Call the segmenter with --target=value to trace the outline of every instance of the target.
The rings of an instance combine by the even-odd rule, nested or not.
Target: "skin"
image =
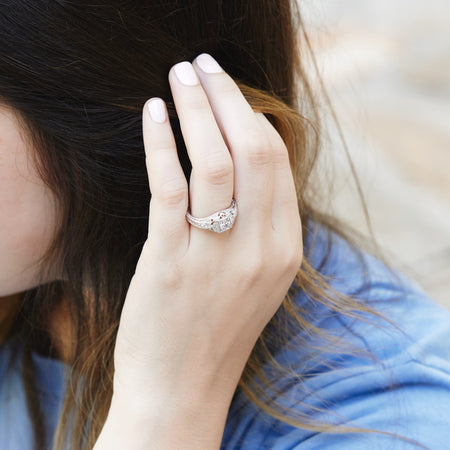
[[[31,150],[23,135],[21,128],[13,111],[0,103],[0,266],[0,344],[7,336],[19,306],[22,293],[38,285],[37,275],[39,268],[38,260],[43,254],[51,239],[55,222],[55,211],[52,194],[39,177],[29,157]]]
[[[55,213],[52,194],[39,177],[29,158],[30,149],[24,137],[19,124],[13,112],[4,106],[0,105],[0,256],[0,307],[16,298],[19,293],[37,286],[38,258],[42,256],[54,233]]]

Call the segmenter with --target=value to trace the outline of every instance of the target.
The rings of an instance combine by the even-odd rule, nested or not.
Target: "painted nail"
[[[166,112],[165,105],[162,99],[158,98],[154,98],[148,102],[147,107],[149,113],[152,120],[157,123],[164,123],[167,117]]]
[[[203,53],[196,58],[197,63],[204,72],[209,73],[219,73],[224,71],[221,67],[212,56],[206,53]]]
[[[193,86],[199,84],[199,80],[195,71],[190,63],[186,61],[174,65],[174,69],[178,79],[185,85],[189,86]]]

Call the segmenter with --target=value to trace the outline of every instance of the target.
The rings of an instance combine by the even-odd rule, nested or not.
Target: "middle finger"
[[[180,124],[186,146],[192,165],[192,171],[189,184],[190,206],[191,214],[196,217],[205,217],[219,210],[228,208],[233,197],[234,175],[234,169],[232,159],[213,114],[207,97],[202,87],[195,71],[189,62],[185,61],[175,65],[169,73],[169,79]]]

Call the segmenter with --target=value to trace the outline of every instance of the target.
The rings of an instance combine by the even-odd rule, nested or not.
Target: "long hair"
[[[202,52],[210,53],[234,79],[255,111],[263,112],[280,133],[287,147],[295,180],[304,239],[310,238],[310,220],[338,233],[351,242],[350,232],[337,220],[318,211],[315,203],[322,187],[314,185],[311,177],[321,146],[322,127],[317,101],[303,63],[308,53],[313,56],[296,1],[284,0],[206,0],[95,0],[2,0],[0,4],[0,100],[14,111],[33,152],[32,157],[41,178],[54,194],[58,220],[54,239],[40,262],[42,283],[24,294],[13,333],[25,343],[23,374],[38,449],[44,443],[44,422],[33,384],[32,350],[52,354],[48,325],[52,314],[64,306],[70,315],[71,345],[66,359],[70,366],[64,403],[55,436],[54,449],[62,449],[69,438],[72,449],[92,448],[105,421],[112,395],[113,350],[123,303],[147,234],[149,192],[142,133],[142,108],[148,97],[157,96],[165,99],[183,171],[188,178],[191,168],[167,78],[170,67],[183,60],[191,61]],[[295,294],[300,291],[333,311],[358,317],[372,312],[364,303],[336,292],[305,256],[292,288],[287,292],[280,311],[259,338],[237,387],[269,414],[295,426],[312,430],[330,430],[330,424],[315,422],[306,416],[295,416],[265,394],[258,380],[273,391],[274,380],[290,372],[274,360],[271,347],[276,340],[282,345],[294,334],[302,330],[319,337],[325,353],[335,341],[308,321],[307,303],[301,310],[295,302]],[[262,370],[263,364],[272,364],[274,376],[270,378]]]

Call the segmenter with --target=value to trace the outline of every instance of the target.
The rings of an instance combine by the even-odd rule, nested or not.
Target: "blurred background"
[[[376,237],[380,244],[394,256],[408,275],[414,277],[433,299],[450,309],[450,5],[448,0],[421,1],[417,0],[307,0],[298,0],[320,71],[335,109],[359,177],[371,217]],[[348,220],[357,228],[366,232],[367,228],[337,129],[329,117],[324,117],[329,131],[326,154],[332,157],[338,181],[335,188],[333,205],[336,214]]]

